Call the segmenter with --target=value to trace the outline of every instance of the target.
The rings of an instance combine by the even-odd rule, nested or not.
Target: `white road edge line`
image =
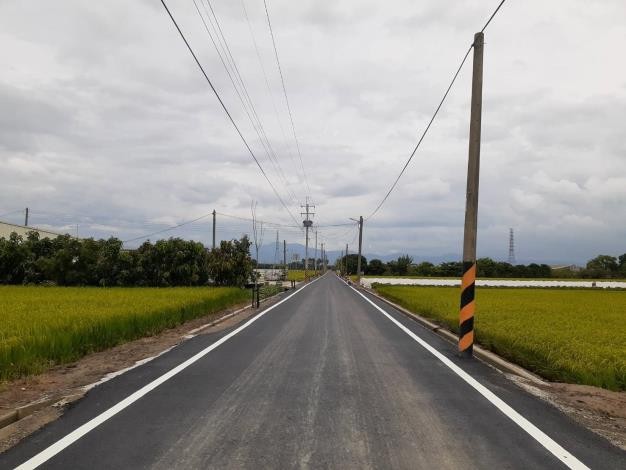
[[[432,354],[497,408],[516,424],[536,440],[540,444],[569,468],[577,470],[589,470],[589,468],[524,417],[487,388],[418,336],[398,321],[358,290],[348,284],[349,287],[362,297],[414,340]]]
[[[84,424],[17,467],[15,470],[29,470],[34,469],[46,462],[53,457],[88,433],[138,400],[197,361],[246,328],[272,310],[288,300],[322,277],[322,275],[275,304],[269,307],[247,322],[161,376],[151,382]]]

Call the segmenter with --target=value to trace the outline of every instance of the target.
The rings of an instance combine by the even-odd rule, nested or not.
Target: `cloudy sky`
[[[294,224],[236,134],[158,0],[89,2],[76,0],[3,0],[0,4],[0,219],[21,223],[23,207],[31,207],[31,223],[98,236],[138,237],[216,211],[249,218],[251,200],[258,201],[258,218],[281,224]],[[391,185],[421,134],[469,44],[497,4],[498,0],[390,0],[385,2],[365,0],[267,0],[305,171],[303,175],[294,142],[262,0],[212,0],[211,4],[276,160],[269,159],[191,0],[169,0],[168,4],[238,125],[292,214],[297,220],[309,188],[321,239],[333,250],[354,241],[354,226],[329,227],[372,212]],[[580,0],[508,0],[486,32],[478,256],[508,257],[508,228],[514,226],[518,261],[582,262],[599,253],[626,253],[626,62],[622,59],[626,35],[626,4],[621,0],[586,1]],[[364,255],[410,253],[415,256],[459,258],[462,240],[469,117],[471,64],[469,60],[407,172],[382,209],[364,225]],[[159,236],[174,235],[210,241],[210,217]],[[218,215],[219,236],[226,238],[251,229],[246,221]],[[280,238],[292,243],[302,239],[299,230],[282,226]],[[196,0],[209,28],[208,5]],[[266,240],[275,240],[274,227],[267,226]]]

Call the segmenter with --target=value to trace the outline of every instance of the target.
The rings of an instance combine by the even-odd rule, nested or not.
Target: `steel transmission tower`
[[[510,228],[509,239],[509,246],[508,263],[512,265],[516,264],[515,254],[514,237],[514,232],[513,228]]]

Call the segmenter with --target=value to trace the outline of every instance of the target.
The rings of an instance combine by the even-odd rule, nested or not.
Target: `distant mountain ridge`
[[[415,263],[420,263],[425,261],[430,262],[436,265],[445,262],[460,261],[462,257],[461,254],[450,253],[439,255],[421,255],[408,252],[382,255],[378,254],[363,253],[363,256],[369,261],[373,259],[379,259],[384,262],[388,262],[396,259],[400,256],[407,254],[413,258]],[[260,262],[266,264],[282,264],[283,260],[283,243],[280,241],[276,262],[275,259],[275,243],[265,244],[259,249],[259,254]],[[295,253],[301,261],[305,255],[305,246],[297,243],[287,243],[287,261],[292,262]],[[543,260],[527,259],[519,259],[516,264],[528,264],[532,263],[553,265],[557,265],[561,264],[565,265],[573,263],[567,261],[552,259]],[[342,254],[342,250],[331,250],[326,252],[329,264],[333,264]],[[485,253],[484,257],[489,257],[497,261],[506,261],[505,257],[491,256]],[[315,246],[309,248],[309,258],[315,257]],[[251,253],[254,259],[255,254],[254,246],[251,246]],[[318,246],[317,258],[321,258],[321,253]],[[350,254],[355,252],[349,248]]]

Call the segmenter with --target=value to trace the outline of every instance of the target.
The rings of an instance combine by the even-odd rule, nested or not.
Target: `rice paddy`
[[[476,288],[475,336],[478,343],[500,355],[550,380],[598,386],[613,390],[626,390],[626,291],[605,291],[585,289],[558,289]],[[445,325],[454,332],[458,332],[460,289],[449,287],[431,287],[374,285],[376,292],[416,313]]]
[[[120,288],[0,286],[0,380],[6,380],[40,372],[55,365],[73,361],[91,352],[102,350],[133,339],[155,334],[189,320],[219,311],[229,307],[249,300],[250,292],[239,288],[209,288],[205,287],[177,288]]]

